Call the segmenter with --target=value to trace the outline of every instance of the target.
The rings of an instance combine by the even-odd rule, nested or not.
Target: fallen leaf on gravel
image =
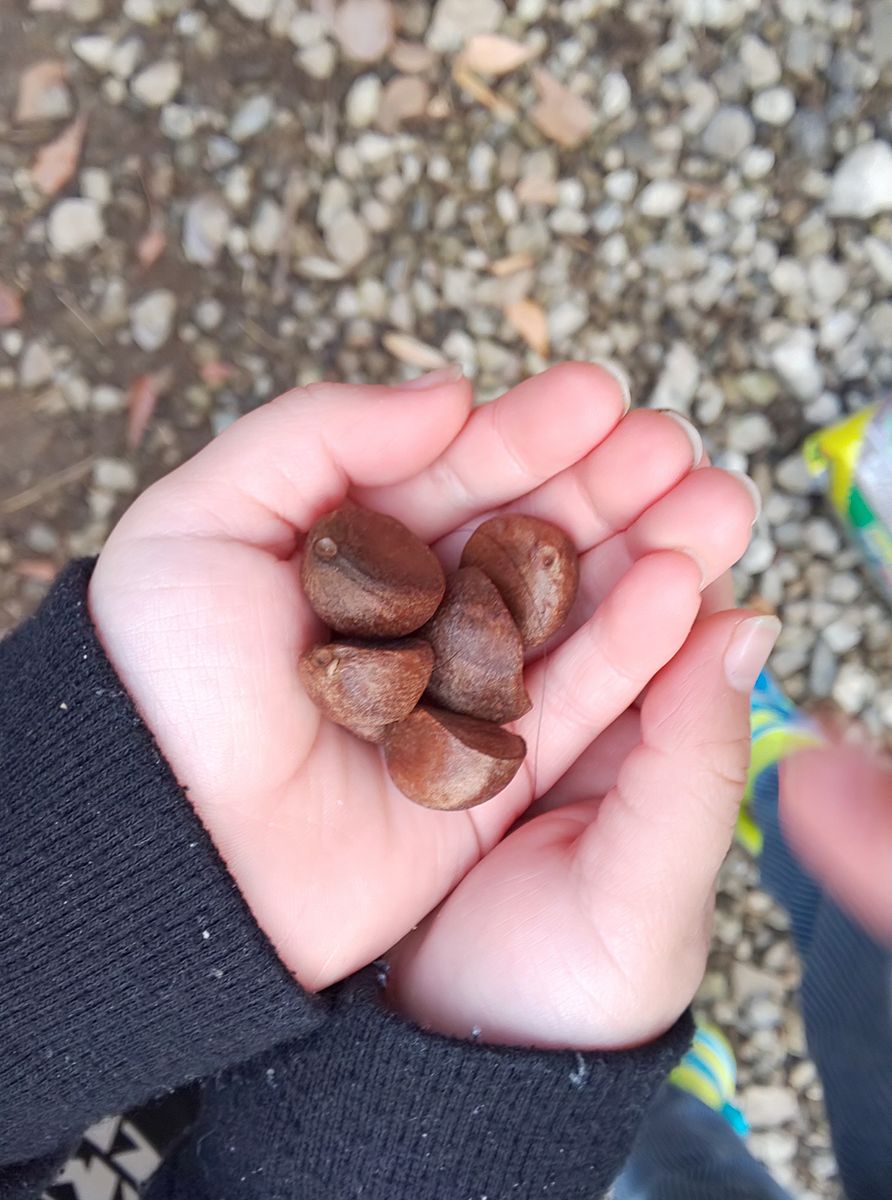
[[[528,46],[511,38],[495,34],[479,34],[471,37],[461,52],[460,58],[470,69],[485,75],[500,76],[515,70],[537,56],[539,52],[535,47]]]
[[[233,377],[236,370],[234,366],[219,360],[203,363],[199,372],[203,382],[213,387],[219,386]]]
[[[547,356],[549,348],[548,327],[547,317],[541,305],[531,299],[522,299],[505,306],[505,317],[518,334],[523,338],[527,345],[543,358]]]
[[[380,126],[385,132],[392,133],[405,121],[420,117],[425,113],[430,97],[430,87],[426,81],[417,77],[403,75],[391,79],[384,88],[379,107],[378,120]]]
[[[363,62],[374,62],[384,57],[393,42],[395,26],[393,7],[389,0],[343,0],[334,17],[333,33],[345,55],[352,59]]]
[[[513,121],[516,117],[516,111],[512,105],[494,92],[458,58],[453,65],[452,74],[454,82],[495,115],[504,121]]]
[[[571,148],[577,146],[592,133],[595,120],[595,111],[586,100],[572,92],[541,67],[534,70],[534,81],[541,100],[529,111],[529,117],[541,132],[564,147]]]
[[[490,262],[489,269],[492,274],[498,277],[503,277],[531,267],[535,262],[530,252],[519,252]]]
[[[426,71],[436,64],[436,55],[426,46],[420,43],[407,42],[397,40],[391,49],[389,59],[392,65],[398,70],[408,74],[414,74]]]
[[[166,234],[158,225],[150,225],[137,244],[136,252],[138,260],[143,268],[148,269],[158,260],[166,247],[167,241]]]
[[[405,363],[423,370],[434,370],[448,365],[448,359],[437,349],[409,335],[396,331],[385,332],[382,341],[386,350],[396,358]]]
[[[58,572],[56,565],[50,559],[26,559],[18,562],[14,568],[15,572],[22,577],[40,582],[51,583],[55,578]]]
[[[0,282],[0,328],[6,328],[18,323],[22,315],[22,308],[21,297],[17,292]]]
[[[20,79],[14,119],[18,122],[40,121],[46,116],[42,101],[46,91],[62,86],[66,77],[66,71],[64,63],[58,60],[42,60],[24,69]]]
[[[86,128],[86,118],[80,117],[75,120],[55,139],[38,152],[31,170],[31,179],[35,186],[47,196],[55,195],[72,177],[77,167]]]
[[[137,449],[141,443],[147,427],[154,413],[158,400],[169,387],[172,381],[173,375],[170,367],[160,371],[139,376],[131,384],[127,394],[128,419],[126,440],[128,448],[132,451]]]

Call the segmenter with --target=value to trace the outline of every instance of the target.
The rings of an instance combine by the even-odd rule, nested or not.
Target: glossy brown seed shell
[[[380,741],[387,725],[401,720],[411,713],[427,685],[434,663],[433,651],[427,642],[417,637],[389,643],[366,645],[353,641],[336,641],[314,647],[303,654],[299,662],[299,674],[307,693],[324,715],[337,724],[345,727],[366,740]]]
[[[576,597],[579,579],[578,559],[574,546],[567,535],[555,525],[537,518],[520,514],[509,514],[492,518],[480,525],[466,544],[461,560],[461,566],[476,566],[488,576],[498,589],[521,634],[525,646],[530,647],[542,644],[559,629],[565,620]]]
[[[433,703],[455,712],[498,723],[512,721],[530,710],[531,703],[523,685],[523,644],[518,630],[496,587],[484,573],[475,567],[466,567],[448,575],[444,598],[438,610],[421,632],[433,647],[436,663],[428,687],[428,696]]]
[[[394,783],[408,798],[425,807],[450,811],[466,809],[489,800],[503,790],[516,774],[525,756],[526,746],[522,738],[495,724],[421,704],[410,716],[386,730],[383,741],[386,762]]]
[[[345,507],[322,516],[308,532],[300,575],[308,600],[319,617],[336,632],[356,637],[393,638],[415,632],[433,615],[444,593],[445,579],[441,565],[428,547],[398,520],[389,516],[357,508]]]

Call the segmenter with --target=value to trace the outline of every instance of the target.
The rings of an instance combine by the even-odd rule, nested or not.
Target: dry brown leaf
[[[389,59],[392,65],[398,70],[407,74],[417,74],[428,70],[434,66],[437,60],[436,55],[426,46],[422,44],[397,40],[391,49]]]
[[[553,178],[542,176],[529,176],[521,179],[515,189],[515,194],[520,203],[531,204],[543,204],[554,205],[557,200],[557,187],[556,182]]]
[[[390,80],[384,88],[379,106],[378,123],[385,132],[392,133],[405,121],[420,117],[424,114],[430,99],[430,87],[426,81],[415,76],[397,76]]]
[[[529,117],[541,132],[565,148],[574,148],[592,134],[595,121],[595,110],[585,99],[573,93],[548,72],[537,67],[534,71],[534,81],[541,100],[529,111]]]
[[[398,360],[423,370],[434,370],[448,365],[448,360],[442,352],[410,335],[397,331],[389,331],[383,335],[382,341],[386,350]]]
[[[395,16],[390,0],[343,0],[334,16],[333,33],[346,57],[362,62],[375,62],[384,57],[393,43],[395,28]]]
[[[236,373],[236,368],[230,364],[219,360],[213,360],[203,364],[200,369],[200,375],[203,381],[211,387],[218,387],[232,378]]]
[[[460,54],[460,58],[467,67],[481,74],[498,77],[515,70],[537,56],[539,52],[537,48],[526,45],[511,38],[495,34],[479,34],[470,38]]]
[[[171,368],[166,368],[160,371],[140,376],[133,380],[128,391],[127,402],[128,407],[127,446],[131,451],[136,450],[141,443],[147,427],[154,413],[158,400],[169,387],[173,377]]]
[[[6,328],[18,323],[22,315],[22,304],[20,294],[0,281],[0,328]]]
[[[167,242],[166,233],[157,225],[151,223],[147,230],[138,241],[136,249],[137,258],[140,264],[144,269],[148,269],[155,264],[165,250]]]
[[[548,324],[546,314],[540,304],[526,297],[507,305],[504,311],[508,321],[518,334],[523,338],[527,345],[543,358],[547,357],[549,349]]]
[[[533,266],[534,262],[533,256],[527,252],[519,252],[499,259],[490,263],[489,269],[492,274],[498,277],[508,276]]]
[[[36,559],[24,559],[15,564],[15,570],[17,574],[25,578],[40,582],[49,583],[53,582],[58,572],[58,567],[49,559],[40,558]]]
[[[38,121],[45,119],[45,111],[42,100],[47,91],[59,87],[64,83],[66,76],[65,64],[58,60],[42,60],[24,69],[20,78],[14,119],[18,122]]]
[[[31,170],[31,178],[34,185],[47,196],[55,195],[72,177],[77,167],[86,128],[86,118],[78,117],[55,139],[38,152]]]
[[[495,115],[504,121],[513,121],[517,116],[515,108],[509,103],[490,89],[485,83],[458,59],[453,66],[452,75],[454,82]]]

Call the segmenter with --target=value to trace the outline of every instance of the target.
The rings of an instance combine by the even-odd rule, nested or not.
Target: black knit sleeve
[[[204,1077],[317,1028],[326,1018],[328,1001],[308,996],[293,981],[262,934],[107,660],[87,614],[86,592],[91,566],[82,562],[67,569],[36,616],[0,643],[0,1176],[0,1196],[30,1195],[41,1168],[28,1162],[51,1155],[93,1121],[198,1077]]]
[[[209,1200],[238,1195],[244,1200],[333,1200],[358,1194],[373,1200],[455,1200],[543,1195],[593,1199],[601,1194],[625,1157],[645,1106],[691,1033],[687,1017],[654,1045],[623,1053],[583,1054],[482,1046],[426,1033],[387,1010],[374,971],[366,971],[316,998],[305,995],[289,976],[255,923],[97,643],[85,606],[89,564],[66,571],[38,615],[0,645],[0,1140],[0,1195],[5,1200],[32,1200],[68,1142],[92,1121],[193,1079],[204,1078],[200,1124],[152,1185],[152,1200]]]
[[[635,1050],[605,1053],[558,1052],[476,1044],[427,1033],[387,1010],[375,971],[370,968],[339,987],[331,1019],[316,1035],[206,1083],[199,1125],[150,1187],[148,1200],[213,1200],[228,1195],[245,1200],[346,1200],[517,1200],[543,1196],[558,1200],[598,1200],[619,1172],[649,1101],[689,1044],[692,1028],[687,1014],[659,1041]]]

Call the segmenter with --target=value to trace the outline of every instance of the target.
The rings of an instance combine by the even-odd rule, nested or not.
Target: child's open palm
[[[672,1022],[696,986],[711,882],[727,844],[746,760],[746,663],[736,691],[721,667],[747,613],[724,613],[698,621],[702,589],[720,577],[745,548],[754,514],[752,494],[737,477],[709,467],[695,471],[696,441],[669,416],[647,410],[624,414],[622,387],[601,367],[565,364],[520,385],[492,404],[471,412],[468,384],[450,377],[411,389],[322,385],[286,395],[240,421],[189,462],[140,496],[112,534],[91,581],[90,607],[107,651],[262,928],[304,987],[322,988],[385,952],[458,888],[396,955],[395,992],[414,1016],[460,1033],[476,1022],[495,1038],[568,1045],[614,1045],[647,1038]],[[416,807],[393,787],[378,750],[322,719],[300,687],[296,659],[322,632],[300,589],[298,565],[304,531],[346,498],[399,517],[453,565],[473,524],[503,506],[541,515],[567,530],[581,554],[581,591],[568,627],[526,671],[533,710],[513,726],[529,743],[526,766],[502,794],[476,810],[445,814]],[[533,803],[551,810],[502,837]],[[661,979],[674,955],[683,982]],[[771,632],[747,626],[736,644]],[[639,715],[635,701],[657,676]]]

